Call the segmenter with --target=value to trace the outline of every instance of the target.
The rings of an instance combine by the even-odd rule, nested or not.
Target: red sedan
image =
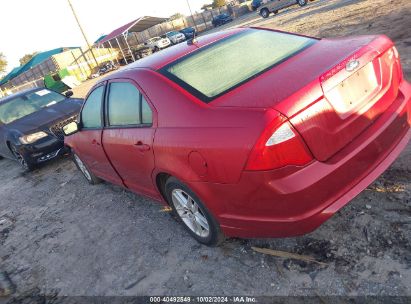
[[[71,148],[75,163],[92,185],[102,179],[169,204],[192,236],[203,244],[216,245],[224,236],[249,237],[280,237],[300,235],[314,230],[376,179],[398,156],[410,139],[411,107],[411,85],[404,79],[397,50],[387,36],[367,36],[333,39],[319,39],[261,28],[240,28],[204,36],[188,43],[181,44],[141,60],[110,76],[93,87],[85,102],[78,123],[67,124],[65,143]]]

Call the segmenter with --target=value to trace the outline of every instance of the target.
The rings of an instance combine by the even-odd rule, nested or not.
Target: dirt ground
[[[267,295],[312,295],[324,303],[322,296],[337,295],[359,296],[365,295],[411,296],[411,144],[396,162],[373,184],[313,233],[297,238],[251,240],[229,239],[219,248],[209,248],[201,245],[188,236],[181,226],[159,205],[151,200],[106,183],[90,187],[69,159],[62,158],[28,174],[23,174],[13,161],[0,160],[0,271],[6,272],[17,289],[12,303],[26,302],[25,297],[34,294],[63,295],[75,296],[82,295]],[[405,73],[411,79],[411,0],[335,1],[316,1],[301,9],[293,8],[267,20],[257,19],[253,15],[243,23],[272,27],[323,37],[384,33],[395,41],[402,57]],[[273,257],[253,252],[252,245],[311,256],[326,265]]]

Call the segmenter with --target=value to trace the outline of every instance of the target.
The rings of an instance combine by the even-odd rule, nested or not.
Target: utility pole
[[[96,59],[91,46],[83,29],[76,14],[72,4],[70,0],[67,0],[70,7],[78,25],[81,32],[86,42],[88,48],[91,52],[93,58],[96,64],[97,66],[98,64],[98,63]]]
[[[189,5],[189,0],[186,0],[188,6],[193,22],[195,29],[196,27],[196,31],[198,34],[198,29],[194,19],[190,4]]]

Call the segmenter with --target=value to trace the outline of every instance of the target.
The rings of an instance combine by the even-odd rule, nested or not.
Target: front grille
[[[75,115],[59,122],[50,127],[50,130],[52,133],[54,135],[59,139],[63,141],[64,139],[63,127],[68,124],[74,121],[76,121],[77,117],[77,115]]]

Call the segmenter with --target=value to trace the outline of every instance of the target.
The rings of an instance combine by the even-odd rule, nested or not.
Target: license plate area
[[[353,113],[358,111],[366,105],[369,107],[372,106],[373,100],[381,89],[381,79],[379,78],[380,72],[379,59],[374,62],[370,62],[358,70],[354,72],[347,78],[343,80],[334,87],[323,93],[339,116],[343,118]]]

